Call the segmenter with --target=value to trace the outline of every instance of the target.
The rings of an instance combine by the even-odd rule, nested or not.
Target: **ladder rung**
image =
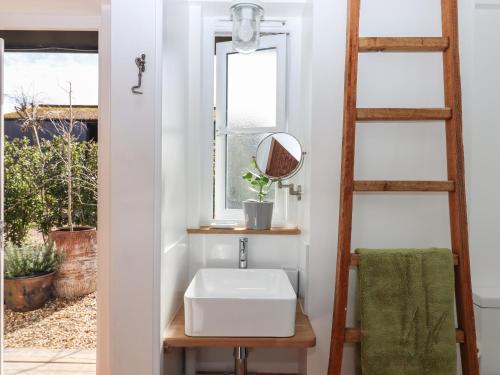
[[[354,181],[354,191],[361,192],[371,191],[376,192],[388,191],[399,192],[451,192],[455,190],[455,181],[396,181],[374,180],[373,181],[367,180]]]
[[[445,51],[449,46],[449,41],[447,37],[364,37],[359,39],[359,45],[358,50],[361,52],[428,52]]]
[[[361,340],[361,330],[356,328],[346,328],[344,341],[348,343],[359,343]],[[456,330],[456,342],[459,343],[463,343],[465,340],[465,336],[463,330],[457,329]]]
[[[360,263],[360,256],[357,254],[351,254],[350,259],[350,265],[353,267],[358,267]],[[457,254],[453,254],[453,257],[454,265],[457,266],[459,262],[459,258]]]
[[[356,115],[357,121],[421,121],[444,120],[450,119],[452,115],[450,108],[358,108],[356,111]]]

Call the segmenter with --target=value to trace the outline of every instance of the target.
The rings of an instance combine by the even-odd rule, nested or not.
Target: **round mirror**
[[[303,153],[299,141],[293,136],[287,133],[274,133],[264,138],[257,147],[255,159],[257,167],[261,173],[274,180],[281,180],[293,176],[300,168],[302,164]]]

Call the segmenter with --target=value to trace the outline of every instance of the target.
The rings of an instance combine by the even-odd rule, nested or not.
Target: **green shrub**
[[[5,266],[4,274],[6,278],[10,278],[36,276],[47,274],[56,271],[60,263],[60,256],[56,250],[52,243],[45,245],[23,245],[19,246],[8,242],[5,248]]]
[[[96,142],[80,142],[73,145],[74,160],[73,171],[73,222],[77,225],[97,226],[97,194],[98,148]]]
[[[28,138],[10,140],[6,139],[4,148],[5,162],[5,207],[4,211],[5,215],[5,226],[6,240],[18,245],[20,245],[26,237],[31,225],[37,221],[41,214],[42,210],[42,203],[40,193],[39,184],[41,165],[41,160],[36,148],[30,145]]]
[[[18,245],[24,242],[31,227],[35,227],[41,231],[46,239],[48,234],[53,228],[67,225],[67,199],[68,201],[65,164],[61,161],[65,145],[64,141],[59,135],[50,140],[43,140],[40,145],[40,150],[25,137],[21,139],[5,139],[5,226],[6,240]],[[76,225],[83,225],[96,226],[97,220],[97,157],[98,147],[95,142],[74,142],[72,150],[73,200],[73,220]],[[43,161],[40,151],[43,155]]]
[[[72,191],[73,209],[73,221],[75,225],[81,225],[96,226],[97,222],[97,154],[98,148],[96,142],[74,142],[72,149],[72,171],[73,187]],[[46,160],[45,176],[46,186],[46,215],[36,221],[41,232],[46,234],[55,227],[61,227],[67,225],[68,221],[68,189],[65,165],[61,161],[61,155],[64,155],[66,145],[61,136],[56,136],[50,141],[42,141],[42,147]]]

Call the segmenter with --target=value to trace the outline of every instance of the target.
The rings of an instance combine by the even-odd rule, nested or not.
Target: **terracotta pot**
[[[66,228],[60,228],[49,233],[49,239],[55,242],[56,248],[61,254],[63,258],[54,280],[54,291],[56,296],[63,298],[73,298],[89,294],[96,290],[97,276],[97,246],[96,229],[92,227],[74,227],[74,231],[70,231]]]
[[[25,312],[37,309],[43,306],[49,298],[51,294],[51,289],[55,273],[53,272],[48,274],[37,276],[10,278],[4,278],[4,295],[5,303],[9,309],[18,312]]]

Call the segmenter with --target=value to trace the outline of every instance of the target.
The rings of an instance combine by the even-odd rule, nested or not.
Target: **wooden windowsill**
[[[292,228],[278,227],[274,227],[270,229],[266,230],[252,230],[240,227],[230,228],[217,228],[204,226],[197,228],[188,228],[187,231],[190,234],[246,234],[269,235],[297,235],[301,233],[300,229],[296,227]]]

